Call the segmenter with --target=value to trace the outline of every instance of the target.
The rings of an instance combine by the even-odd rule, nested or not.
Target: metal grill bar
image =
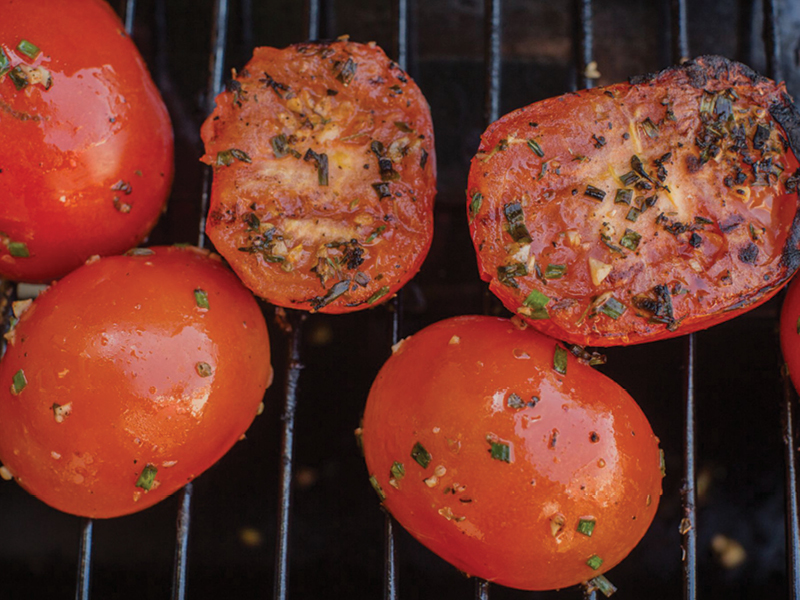
[[[576,0],[575,4],[576,24],[576,30],[575,37],[573,42],[576,48],[575,65],[577,70],[576,79],[576,86],[585,89],[593,88],[594,81],[589,75],[588,68],[590,64],[594,62],[593,47],[593,37],[592,0]]]
[[[93,528],[93,519],[82,519],[81,527],[81,531],[78,566],[78,573],[76,589],[75,600],[88,600],[90,596],[91,580],[91,564],[92,550]]]

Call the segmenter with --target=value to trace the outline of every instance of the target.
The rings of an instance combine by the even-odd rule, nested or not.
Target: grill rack
[[[289,333],[282,342],[273,334],[274,343],[286,345],[281,447],[273,597],[282,599],[290,597],[290,556],[303,550],[295,545],[290,549],[293,477],[297,466],[295,459],[295,417],[299,409],[298,396],[303,388],[304,341],[307,328],[305,315],[289,312],[286,318]],[[705,387],[698,380],[698,357],[704,334],[699,332],[669,344],[667,351],[679,350],[683,380],[681,384],[683,420],[681,453],[682,475],[678,491],[681,497],[682,597],[698,598],[698,525],[698,468],[696,428],[698,387]],[[794,600],[800,598],[800,530],[798,514],[794,401],[796,397],[786,377],[781,380],[780,430],[784,462],[786,541],[785,546],[786,594]],[[209,80],[203,108],[208,113],[213,105],[213,98],[223,85],[227,48],[230,44],[231,12],[237,8],[239,20],[245,24],[240,33],[242,47],[251,48],[255,35],[248,26],[253,10],[252,0],[213,0]],[[485,80],[484,125],[502,115],[503,15],[511,1],[485,0],[484,12]],[[191,483],[177,497],[177,532],[172,580],[172,599],[202,597],[203,590],[191,586],[189,546],[195,492]],[[590,87],[595,81],[585,76],[587,66],[594,61],[594,7],[591,0],[575,0],[570,7],[576,32],[570,40],[574,47],[574,87]],[[165,0],[128,0],[118,7],[135,39],[144,10],[151,10],[155,20],[155,63],[154,74],[163,92],[170,84],[163,58],[166,45]],[[384,551],[383,596],[388,599],[400,598],[399,589],[407,580],[401,577],[403,554],[410,546],[390,517],[384,517]],[[412,67],[415,5],[412,0],[396,0],[392,3],[393,45],[386,50],[403,66]],[[779,32],[779,14],[782,7],[776,0],[762,0],[765,74],[779,79],[784,71]],[[81,519],[75,598],[88,600],[92,592],[94,521]],[[663,2],[670,26],[671,63],[689,55],[687,0]],[[305,31],[310,40],[330,34],[334,3],[324,0],[305,0]],[[386,347],[417,328],[403,323],[409,291],[403,292],[388,310],[380,309],[379,317],[391,330],[383,342]],[[200,203],[195,240],[201,246],[207,245],[202,230],[210,180],[206,169],[199,192]],[[513,593],[478,580],[474,584],[475,598],[517,596]],[[755,316],[740,317],[763,329],[775,315],[775,301],[767,309],[758,309]],[[741,2],[742,17],[754,16],[754,2]],[[484,312],[496,310],[491,298],[482,297]],[[168,232],[154,232],[154,238],[172,241]],[[0,508],[5,491],[0,489]],[[275,387],[269,393],[277,400]],[[778,377],[777,363],[772,376]],[[421,319],[408,319],[418,325]]]

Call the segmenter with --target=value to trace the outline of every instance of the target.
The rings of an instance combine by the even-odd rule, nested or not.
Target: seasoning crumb
[[[450,344],[448,345],[455,345],[460,344],[460,337],[456,335],[453,335],[450,339],[448,343]]]
[[[9,481],[13,479],[13,475],[12,474],[8,469],[7,467],[1,465],[0,470],[0,478],[1,478],[6,481]]]

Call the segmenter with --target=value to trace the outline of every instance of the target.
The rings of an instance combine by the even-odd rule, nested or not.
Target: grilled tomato
[[[658,441],[641,409],[619,385],[576,358],[556,341],[528,327],[523,321],[480,316],[462,316],[441,321],[400,342],[380,371],[370,391],[360,432],[370,480],[386,509],[420,542],[467,574],[510,587],[529,590],[557,589],[585,582],[601,587],[599,576],[622,560],[644,535],[654,517],[661,493],[662,464]]]
[[[90,256],[122,253],[137,245],[153,228],[165,205],[173,175],[173,136],[169,115],[140,55],[114,12],[102,0],[32,0],[24,2],[0,0],[0,217],[0,277],[21,281],[49,282],[82,265]]]
[[[800,393],[800,281],[796,277],[789,285],[782,306],[780,316],[780,345],[789,376],[796,390]]]
[[[432,123],[428,104],[415,83],[373,43],[363,44],[344,41],[297,44],[284,49],[257,48],[251,61],[240,71],[217,98],[217,107],[202,126],[206,163],[213,165],[213,185],[206,229],[211,240],[248,287],[264,299],[281,306],[319,312],[340,313],[368,308],[389,298],[418,272],[432,241],[436,169]]]
[[[6,335],[7,349],[0,363],[0,459],[6,473],[33,495],[61,511],[91,517],[113,517],[141,510],[168,496],[211,466],[242,436],[255,417],[272,375],[268,334],[263,316],[254,298],[217,256],[192,248],[158,247],[127,255],[102,258],[77,269],[43,292],[37,299],[17,302],[12,306],[18,318]]]
[[[471,165],[468,188],[468,216],[481,276],[506,307],[546,333],[572,343],[602,346],[638,343],[681,335],[725,321],[766,301],[786,283],[798,267],[800,238],[797,195],[800,122],[795,108],[784,87],[722,57],[708,56],[629,82],[543,100],[502,117],[487,129]]]

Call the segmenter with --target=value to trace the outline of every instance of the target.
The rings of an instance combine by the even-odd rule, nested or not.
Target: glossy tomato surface
[[[798,216],[798,112],[782,85],[755,74],[749,67],[712,55],[627,82],[546,99],[506,115],[488,127],[470,167],[468,211],[481,276],[506,307],[549,335],[572,343],[602,346],[633,344],[677,336],[728,320],[766,301],[782,288],[800,264],[800,220]]]
[[[501,318],[466,316],[443,320],[402,341],[382,368],[371,388],[360,433],[370,478],[385,507],[414,537],[465,573],[514,588],[537,590],[562,588],[593,579],[621,561],[645,534],[656,512],[661,492],[662,469],[658,441],[639,406],[619,385],[573,357],[559,343],[523,325]]]
[[[432,242],[436,168],[432,120],[427,102],[413,80],[374,43],[362,44],[341,40],[337,42],[297,44],[284,49],[256,48],[252,59],[216,100],[217,106],[201,128],[206,152],[202,160],[214,166],[213,186],[206,232],[247,286],[259,296],[281,306],[337,314],[364,309],[386,301],[418,272]]]
[[[112,9],[103,0],[0,0],[0,200],[0,276],[15,280],[47,283],[80,266],[89,256],[122,253],[137,245],[154,226],[164,207],[173,177],[173,136],[169,115],[140,55]]]
[[[63,511],[91,517],[112,517],[141,510],[168,496],[211,466],[242,436],[255,417],[272,376],[268,332],[256,300],[217,256],[193,248],[158,247],[131,255],[109,257],[90,262],[54,284],[29,305],[25,300],[13,306],[19,318],[7,337],[8,347],[0,363],[0,461],[21,486],[48,504]]]

